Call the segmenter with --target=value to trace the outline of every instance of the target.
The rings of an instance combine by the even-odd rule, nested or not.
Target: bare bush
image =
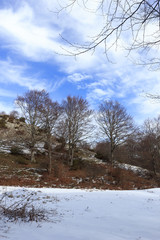
[[[19,221],[26,222],[34,222],[32,221],[39,222],[45,220],[47,220],[46,210],[38,208],[36,208],[33,204],[34,200],[35,201],[33,197],[35,195],[32,193],[28,194],[27,196],[23,195],[23,197],[21,197],[19,201],[13,201],[15,202],[9,205],[5,203],[11,198],[15,198],[14,197],[12,194],[4,193],[3,194],[0,200],[0,212],[1,216],[5,217],[7,221],[15,222]]]

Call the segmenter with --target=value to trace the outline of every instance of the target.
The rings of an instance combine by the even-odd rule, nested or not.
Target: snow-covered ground
[[[128,164],[122,163],[120,163],[116,162],[116,164],[119,168],[133,171],[134,173],[139,174],[143,176],[147,175],[148,173],[149,175],[149,171],[146,169],[136,166]]]
[[[7,218],[1,215],[0,224],[0,239],[19,240],[160,240],[160,189],[139,190],[129,191],[110,191],[90,190],[62,189],[30,189],[10,187],[0,187],[0,198],[6,191],[8,196],[1,201],[1,203],[7,206],[12,205],[14,201],[18,201],[28,195],[32,195],[33,203],[36,208],[44,209],[47,216],[48,216],[48,220],[40,222],[29,222],[25,223],[20,221],[16,222],[7,221]]]

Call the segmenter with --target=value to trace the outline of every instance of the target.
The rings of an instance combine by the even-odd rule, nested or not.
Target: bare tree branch
[[[104,44],[104,50],[107,57],[110,47],[117,46],[118,42],[123,35],[123,33],[127,33],[129,37],[132,36],[132,40],[126,48],[129,52],[129,53],[133,50],[140,49],[144,50],[147,55],[152,48],[159,48],[160,44],[160,0],[156,0],[152,1],[148,0],[142,0],[138,1],[132,0],[131,1],[125,0],[102,0],[98,1],[80,0],[68,0],[66,5],[62,5],[60,0],[60,6],[59,13],[63,11],[72,11],[73,8],[78,5],[79,8],[82,8],[93,13],[97,15],[100,14],[105,19],[101,29],[96,35],[97,36],[92,36],[91,40],[87,43],[80,44],[71,42],[69,40],[62,36],[62,38],[71,48],[71,50],[66,50],[66,55],[76,56],[90,51],[94,52],[96,48],[102,44]],[[154,63],[154,59],[146,59],[146,63],[150,64]],[[147,29],[151,26],[154,26],[155,30],[154,32]],[[97,3],[97,7],[93,8],[91,3]],[[158,60],[160,63],[160,58]]]

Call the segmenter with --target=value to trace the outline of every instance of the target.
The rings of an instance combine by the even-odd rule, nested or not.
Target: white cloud
[[[76,42],[86,41],[101,28],[102,18],[99,16],[75,7],[68,13],[62,12],[58,19],[54,12],[58,6],[57,1],[49,0],[39,0],[38,4],[33,0],[17,2],[17,6],[14,10],[12,5],[0,10],[0,19],[4,19],[0,23],[0,31],[1,47],[14,51],[19,56],[29,60],[42,62],[47,61],[54,65],[55,61],[60,70],[69,76],[64,79],[64,75],[61,80],[57,80],[52,84],[40,76],[28,74],[29,70],[27,65],[15,64],[11,61],[0,61],[0,82],[3,84],[11,83],[30,89],[46,89],[50,91],[55,91],[67,80],[76,84],[79,89],[81,85],[87,91],[87,98],[93,105],[98,100],[102,100],[108,98],[118,98],[124,102],[129,108],[132,104],[137,111],[135,115],[143,117],[156,114],[158,111],[158,105],[154,105],[144,102],[143,97],[139,97],[142,92],[149,92],[156,93],[160,89],[159,72],[150,72],[143,67],[135,66],[125,57],[125,53],[120,46],[116,52],[114,46],[110,51],[110,55],[115,64],[108,62],[104,54],[104,50],[101,45],[93,54],[87,53],[76,58],[69,57],[62,55],[56,55],[55,52],[62,52],[61,46],[67,45],[59,36],[60,33],[69,40]],[[118,43],[122,46],[126,43],[124,38]],[[140,55],[134,52],[133,57],[136,58]],[[6,91],[1,94],[7,94]]]
[[[73,74],[68,76],[67,78],[69,82],[75,83],[80,82],[87,79],[91,79],[93,77],[90,75],[79,73],[73,73]]]
[[[13,105],[11,103],[9,104],[5,102],[0,102],[0,112],[4,111],[5,112],[8,114],[9,113],[13,110]]]
[[[33,8],[26,3],[17,8],[19,9],[15,11],[11,9],[4,9],[0,10],[0,18],[4,20],[0,22],[0,31],[1,35],[6,42],[4,46],[18,52],[31,59],[37,61],[44,61],[50,59],[54,55],[56,51],[60,50],[59,44],[56,40],[57,37],[59,37],[59,33],[55,28],[51,28],[51,26],[47,23],[40,26],[36,21],[36,17]]]
[[[13,92],[2,88],[0,88],[0,97],[1,97],[15,98],[16,97],[16,93]]]
[[[49,90],[50,92],[54,92],[63,84],[65,84],[63,83],[67,80],[64,78],[57,80],[53,83],[53,85]]]
[[[107,92],[101,89],[96,88],[95,90],[94,88],[93,94],[94,92],[97,96],[98,97],[106,96],[107,94]]]
[[[137,114],[134,114],[135,119],[138,124],[143,124],[144,120],[148,118],[152,118],[151,119],[160,115],[160,102],[156,102],[148,98],[144,95],[138,95],[136,96],[128,102],[128,109],[132,108],[132,111]]]
[[[0,10],[0,18],[4,20],[0,22],[0,28],[1,38],[4,40],[1,45],[12,50],[17,52],[25,57],[30,59],[34,61],[54,61],[55,59],[60,63],[64,64],[63,70],[64,68],[68,73],[72,73],[78,69],[82,70],[93,66],[93,63],[97,63],[97,59],[94,55],[88,54],[82,55],[78,57],[76,62],[73,58],[64,57],[65,54],[67,55],[67,51],[63,50],[63,48],[69,51],[71,51],[66,42],[61,39],[59,35],[62,34],[63,37],[72,42],[73,38],[74,37],[78,43],[82,39],[85,41],[86,36],[90,36],[97,31],[97,16],[94,14],[90,14],[82,9],[78,12],[77,8],[69,14],[62,12],[58,18],[54,11],[56,11],[57,1],[45,1],[39,0],[38,7],[34,1],[21,1],[15,10],[11,4],[6,8]],[[56,55],[54,52],[63,53],[64,55]],[[94,24],[94,28],[90,27]]]
[[[47,83],[45,79],[40,79],[43,80],[42,81],[34,76],[27,76],[27,66],[15,65],[9,60],[7,61],[0,61],[0,83],[5,85],[12,84],[17,84],[18,86],[25,87],[29,89],[36,89],[40,90],[49,88],[49,86],[47,86]]]

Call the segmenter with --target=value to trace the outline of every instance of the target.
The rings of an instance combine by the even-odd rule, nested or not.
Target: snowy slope
[[[2,215],[0,222],[0,239],[21,240],[160,240],[160,189],[156,189],[127,191],[100,191],[98,190],[90,191],[71,189],[29,189],[10,187],[0,187],[0,195],[5,192],[8,192],[10,197],[5,200],[5,204],[9,205],[27,194],[33,193],[34,201],[34,205],[39,208],[40,207],[46,210],[46,214],[48,214],[48,220],[46,221],[29,223],[13,222],[8,222]]]
[[[138,175],[144,176],[150,173],[150,171],[146,169],[136,166],[128,164],[122,163],[120,163],[116,162],[116,164],[119,168],[133,171],[135,174],[140,174]]]

